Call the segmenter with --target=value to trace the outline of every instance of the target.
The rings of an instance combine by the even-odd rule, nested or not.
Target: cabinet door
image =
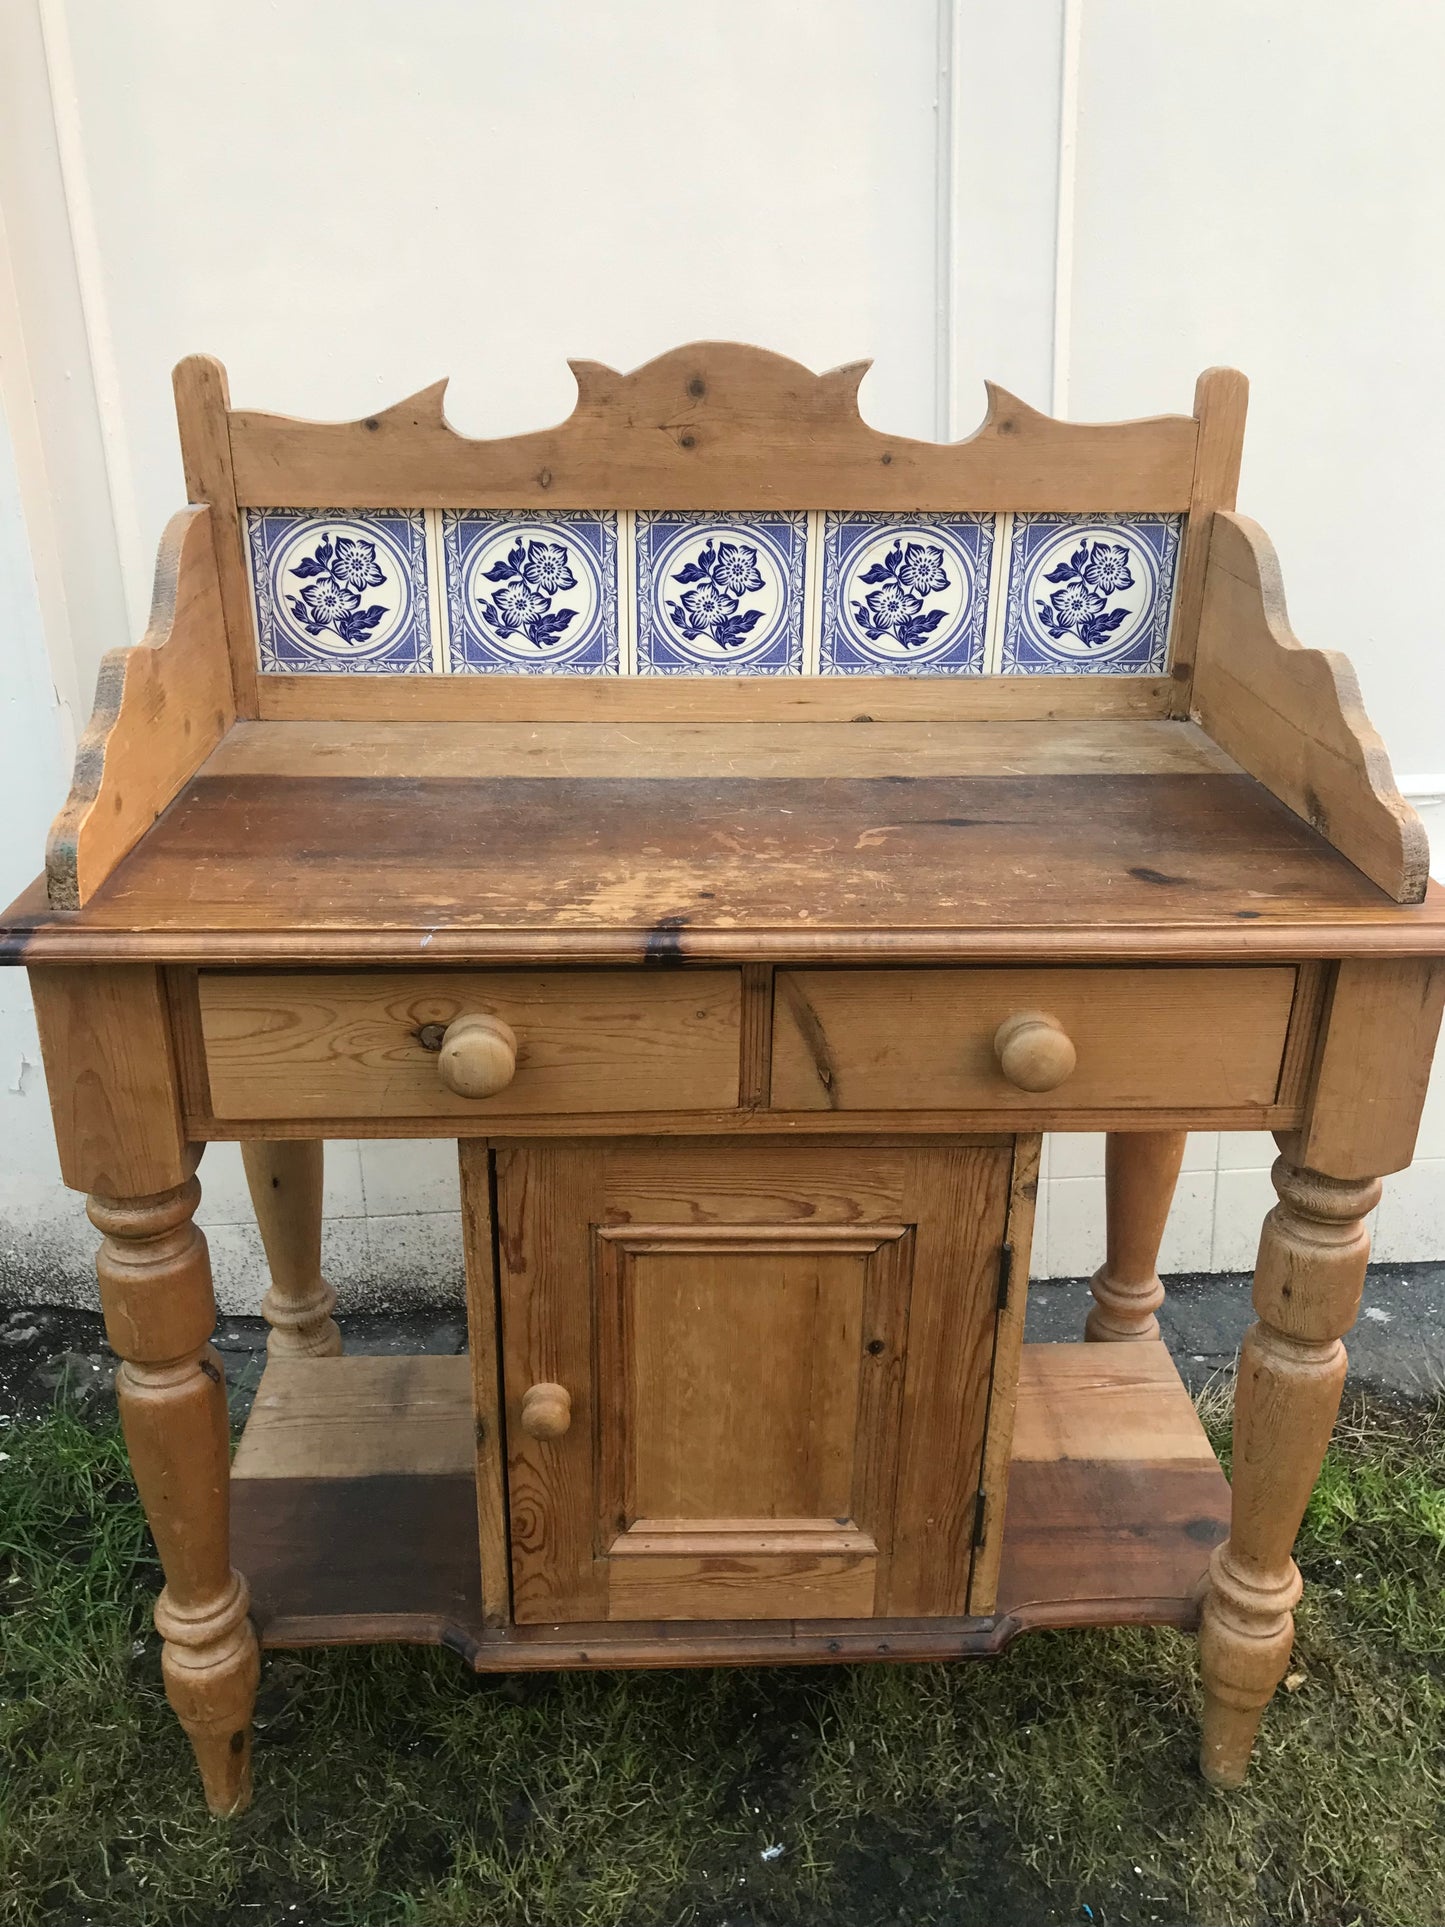
[[[514,1612],[519,1623],[618,1620],[844,1618],[965,1612],[1013,1152],[1003,1143],[868,1147],[614,1142],[537,1144],[497,1152],[498,1220]]]

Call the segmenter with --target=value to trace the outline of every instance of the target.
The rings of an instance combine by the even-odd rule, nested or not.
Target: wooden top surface
[[[51,912],[33,890],[7,914],[4,953],[11,961],[388,962],[867,959],[1158,959],[1445,954],[1445,891],[1400,907],[1187,722],[647,725],[238,724],[82,911]]]

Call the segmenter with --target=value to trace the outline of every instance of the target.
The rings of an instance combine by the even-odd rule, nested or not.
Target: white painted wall
[[[278,13],[208,0],[13,0],[0,11],[0,202],[10,265],[0,280],[0,377],[9,437],[0,453],[0,798],[7,806],[0,881],[17,889],[35,869],[103,649],[140,631],[156,535],[183,495],[167,379],[181,353],[205,348],[226,360],[236,401],[321,416],[355,416],[451,372],[450,415],[469,433],[507,433],[563,416],[570,404],[569,353],[630,366],[683,339],[758,340],[818,367],[872,353],[862,404],[877,425],[907,433],[965,434],[981,415],[983,375],[1082,418],[1186,407],[1200,366],[1233,360],[1256,382],[1241,503],[1278,538],[1302,634],[1351,653],[1398,768],[1445,794],[1445,650],[1421,568],[1402,564],[1403,526],[1436,526],[1443,492],[1436,324],[1444,292],[1445,130],[1431,88],[1445,55],[1445,10],[1383,0],[1364,16],[1347,0],[1012,0],[637,0],[606,10],[571,0],[314,0]],[[460,1275],[451,1147],[374,1143],[331,1148],[327,1262],[343,1289],[444,1295]],[[85,1294],[89,1234],[57,1175],[21,982],[6,974],[0,993],[0,1289]],[[1246,1266],[1266,1197],[1267,1139],[1195,1140],[1165,1256],[1173,1269]],[[1065,1275],[1093,1268],[1101,1240],[1100,1142],[1052,1141],[1035,1269]],[[1384,1258],[1445,1257],[1445,1097],[1434,1097],[1414,1172],[1388,1186],[1376,1250]],[[204,1209],[226,1303],[255,1304],[259,1253],[233,1148],[207,1153]]]

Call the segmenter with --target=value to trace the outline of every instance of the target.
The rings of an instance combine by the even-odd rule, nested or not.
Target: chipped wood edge
[[[1338,652],[1306,649],[1290,628],[1277,556],[1263,529],[1247,518],[1220,510],[1214,514],[1195,669],[1192,717],[1229,755],[1400,904],[1420,904],[1428,882],[1429,842],[1418,815],[1399,792],[1384,745],[1366,715],[1354,669]]]
[[[78,746],[70,793],[48,834],[46,866],[48,898],[52,909],[79,909],[138,841],[224,735],[235,715],[208,507],[189,507],[170,518],[160,542],[149,624],[138,645],[110,650],[101,661],[93,713]]]
[[[1076,424],[1045,416],[994,383],[986,383],[987,411],[979,429],[959,443],[938,444],[882,433],[862,420],[857,388],[871,363],[859,360],[819,375],[788,358],[740,343],[706,342],[679,347],[626,374],[587,359],[569,362],[579,393],[571,416],[542,431],[495,439],[464,437],[445,418],[445,378],[378,412],[344,423],[320,423],[251,409],[227,412],[235,502],[250,507],[379,508],[802,509],[1186,511],[1191,504],[1199,426],[1194,416],[1170,415],[1119,423]]]

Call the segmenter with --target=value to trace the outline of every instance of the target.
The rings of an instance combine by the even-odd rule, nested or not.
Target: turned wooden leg
[[[1252,1296],[1258,1319],[1242,1341],[1235,1400],[1230,1537],[1213,1552],[1200,1636],[1205,1701],[1200,1765],[1206,1779],[1223,1788],[1242,1785],[1264,1708],[1287,1668],[1293,1640],[1293,1610],[1303,1585],[1291,1550],[1333,1428],[1347,1368],[1342,1336],[1355,1321],[1370,1245],[1363,1221],[1380,1196],[1379,1179],[1347,1180],[1325,1176],[1289,1161],[1296,1140],[1282,1136],[1272,1179],[1280,1200],[1264,1222]]]
[[[1157,1272],[1158,1254],[1187,1139],[1187,1132],[1109,1133],[1106,1140],[1106,1261],[1090,1282],[1095,1303],[1085,1323],[1087,1340],[1111,1342],[1159,1338],[1156,1313],[1166,1294]]]
[[[337,1293],[323,1278],[320,1268],[323,1165],[323,1143],[319,1140],[252,1141],[242,1143],[242,1153],[249,1187],[271,1273],[271,1284],[262,1302],[262,1313],[271,1327],[267,1347],[270,1356],[316,1357],[341,1355],[342,1337],[332,1315]]]
[[[120,1200],[91,1195],[88,1215],[103,1235],[97,1267],[108,1338],[121,1360],[116,1382],[121,1419],[136,1483],[159,1553],[166,1581],[155,1610],[155,1623],[164,1640],[162,1664],[168,1698],[193,1744],[211,1811],[222,1814],[239,1812],[250,1800],[250,1725],[259,1672],[257,1641],[249,1620],[248,1588],[229,1562],[229,1418],[220,1361],[209,1340],[216,1319],[208,1251],[191,1218],[200,1194],[196,1178],[156,1196]]]

